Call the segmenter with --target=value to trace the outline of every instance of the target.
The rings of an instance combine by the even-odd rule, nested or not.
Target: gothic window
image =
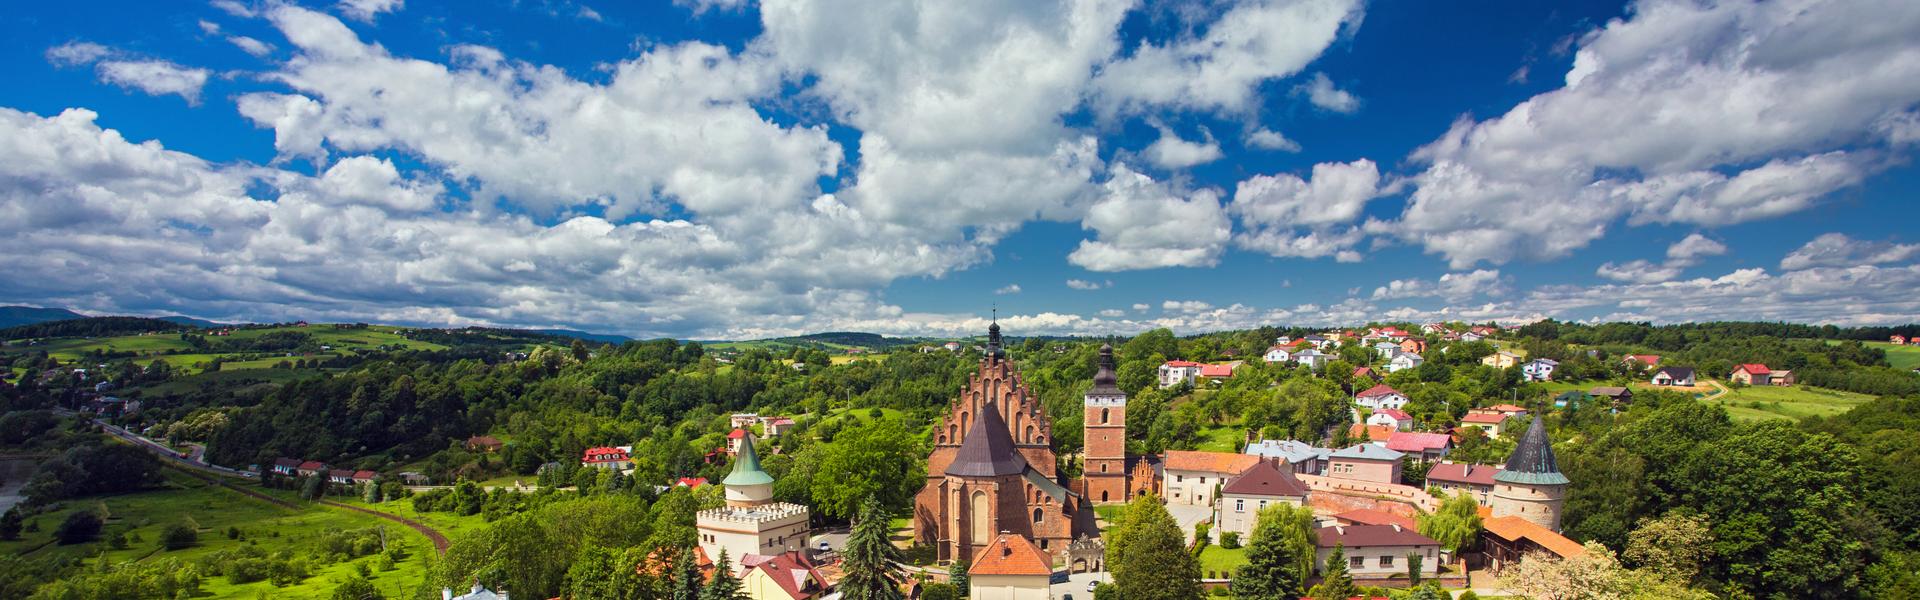
[[[1108,424],[1110,421],[1110,409],[1104,407],[1101,412],[1101,418],[1100,420],[1101,424]]]
[[[1032,518],[1034,523],[1038,524],[1042,522],[1043,518],[1043,514],[1041,508],[1034,508],[1032,514]]]
[[[1033,441],[1035,436],[1035,428],[1031,425],[1027,425],[1025,432],[1025,438],[1030,441]]]
[[[971,499],[970,522],[970,532],[973,543],[984,543],[992,538],[993,529],[989,517],[989,501],[987,495],[984,491],[975,491]]]

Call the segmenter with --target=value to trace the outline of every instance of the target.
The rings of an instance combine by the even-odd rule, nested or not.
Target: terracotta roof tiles
[[[1018,534],[1000,533],[993,542],[974,555],[968,575],[1037,575],[1044,576],[1052,574],[1052,561],[1030,541]]]

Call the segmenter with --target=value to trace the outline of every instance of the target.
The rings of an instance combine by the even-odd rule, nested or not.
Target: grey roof
[[[1559,470],[1542,420],[1535,416],[1502,471],[1495,476],[1495,480],[1506,483],[1553,485],[1563,485],[1570,482]]]
[[[1117,380],[1112,353],[1111,345],[1103,344],[1099,351],[1098,360],[1098,370],[1093,379],[1094,386],[1088,391],[1088,395],[1120,395],[1124,394],[1117,387]]]
[[[1691,367],[1661,367],[1656,371],[1656,375],[1663,372],[1668,374],[1672,378],[1678,380],[1686,379],[1694,377],[1695,373],[1695,369]]]
[[[1545,358],[1539,358],[1529,362],[1531,363],[1536,363],[1545,364],[1551,366],[1556,366],[1560,363],[1554,360]]]
[[[1032,468],[1027,468],[1023,473],[1024,479],[1051,497],[1064,503],[1072,493],[1066,488],[1055,481],[1046,477]]]
[[[959,476],[987,477],[1019,474],[1027,468],[1027,463],[1017,450],[1006,425],[992,400],[983,405],[945,474]]]
[[[1290,463],[1302,463],[1317,459],[1325,459],[1331,454],[1331,450],[1323,448],[1317,448],[1304,442],[1293,440],[1264,440],[1247,446],[1243,453],[1247,454],[1270,458],[1280,458],[1286,460]]]
[[[1404,457],[1403,453],[1370,443],[1361,443],[1333,452],[1330,457],[1334,459],[1352,459],[1397,461]]]

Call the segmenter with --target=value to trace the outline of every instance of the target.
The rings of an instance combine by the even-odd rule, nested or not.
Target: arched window
[[[1038,508],[1034,508],[1032,514],[1032,518],[1033,522],[1037,524],[1042,522],[1043,518],[1043,514],[1042,509]]]
[[[1035,433],[1035,428],[1031,425],[1026,426],[1024,439],[1030,442],[1034,441]]]
[[[984,543],[992,538],[992,528],[989,516],[989,501],[987,495],[984,491],[976,491],[973,495],[971,501],[970,527],[971,539],[973,543]]]
[[[1104,407],[1101,412],[1101,416],[1100,420],[1101,424],[1108,424],[1110,421],[1110,409]]]
[[[1109,469],[1109,465],[1106,463],[1102,463],[1100,466],[1100,471],[1103,473],[1107,473]]]
[[[1101,493],[1101,502],[1105,502],[1109,501],[1109,492],[1103,490]]]

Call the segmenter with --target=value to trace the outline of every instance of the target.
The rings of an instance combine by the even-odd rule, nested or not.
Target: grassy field
[[[130,352],[154,357],[138,359],[139,364],[148,364],[155,360],[163,360],[175,368],[190,369],[196,364],[210,361],[218,354],[162,354],[171,351],[191,350],[192,346],[175,334],[152,334],[89,338],[58,339],[32,346],[23,346],[19,348],[46,352],[51,356],[64,360],[74,360],[91,351]],[[410,340],[399,334],[399,328],[387,326],[343,329],[324,324],[305,327],[281,327],[234,330],[230,336],[210,338],[216,340],[250,340],[275,332],[297,331],[309,335],[319,344],[331,347],[334,353],[317,355],[321,358],[393,345],[422,350],[443,350],[445,346],[426,342]],[[274,358],[230,363],[223,368],[231,370],[269,368],[287,357]]]
[[[1203,451],[1227,452],[1232,453],[1240,451],[1240,444],[1244,441],[1245,429],[1236,424],[1223,425],[1206,427],[1199,430],[1197,434],[1201,439],[1197,449]]]
[[[19,541],[0,541],[0,551],[35,558],[83,558],[99,553],[103,560],[119,563],[173,558],[188,562],[243,545],[256,545],[269,550],[299,546],[329,530],[385,526],[391,544],[401,544],[408,556],[389,572],[374,571],[371,581],[391,598],[421,582],[426,556],[432,552],[430,542],[412,530],[370,516],[316,506],[290,510],[168,470],[168,486],[164,489],[112,496],[84,498],[63,503],[57,510],[30,518],[41,531],[24,533]],[[312,576],[295,585],[276,587],[265,581],[236,585],[219,576],[206,578],[201,598],[295,598],[326,597],[339,579],[354,575],[353,561],[314,568]],[[104,541],[66,546],[50,543],[53,529],[68,513],[79,510],[102,510],[108,515],[102,540],[118,532],[129,538],[125,549],[114,550]],[[192,547],[174,551],[160,551],[156,545],[162,529],[177,522],[195,526],[199,541]],[[228,539],[226,531],[235,527],[242,533],[239,539]]]
[[[1225,577],[1233,571],[1247,564],[1246,551],[1244,547],[1236,549],[1225,549],[1216,544],[1212,544],[1203,549],[1199,557],[1200,567],[1204,578],[1210,573],[1215,573],[1214,577]]]
[[[1882,349],[1886,352],[1888,361],[1893,367],[1905,370],[1912,369],[1920,365],[1920,346],[1909,345],[1897,346],[1887,342],[1867,342],[1868,346]]]
[[[1781,418],[1796,420],[1812,416],[1828,416],[1843,413],[1871,400],[1873,396],[1801,385],[1791,386],[1763,386],[1732,389],[1729,394],[1706,401],[1724,406],[1734,419],[1742,421]]]

